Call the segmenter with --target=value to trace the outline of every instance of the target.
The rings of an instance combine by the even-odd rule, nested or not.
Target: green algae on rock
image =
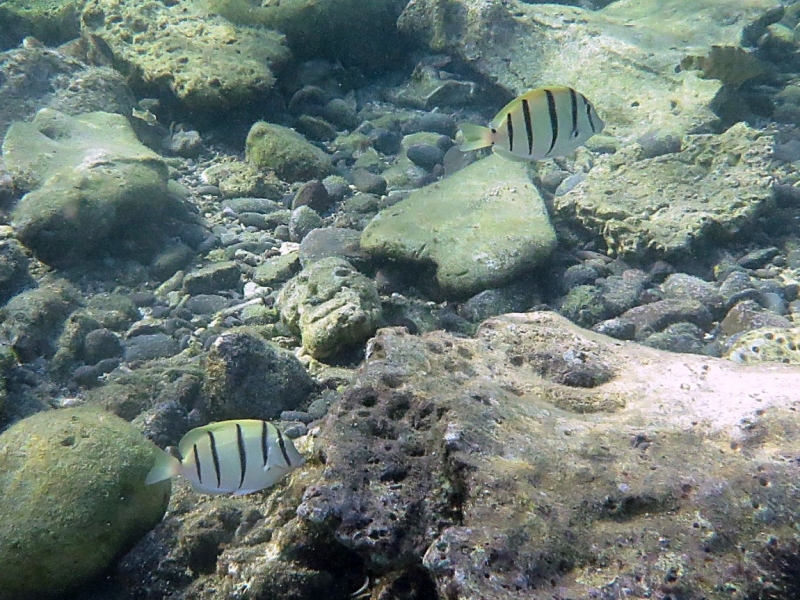
[[[278,2],[262,2],[250,0],[206,0],[210,9],[238,24],[249,26],[261,26],[280,31],[286,34],[289,45],[297,56],[305,59],[322,58],[330,60],[341,60],[347,65],[357,64],[367,70],[380,70],[383,66],[396,60],[404,44],[396,28],[396,21],[407,0],[326,0],[322,2],[314,0],[282,0]]]
[[[554,209],[563,218],[572,220],[601,237],[611,252],[624,257],[659,258],[687,255],[699,245],[732,238],[746,225],[754,221],[772,201],[771,172],[773,137],[739,123],[719,135],[689,135],[684,138],[682,151],[643,159],[640,146],[633,143],[614,155],[599,157],[583,183],[566,193],[554,198]]]
[[[376,330],[381,320],[381,302],[374,282],[360,273],[346,260],[336,257],[328,257],[312,263],[287,283],[281,291],[276,302],[283,323],[302,339],[303,348],[314,358],[323,359],[355,345],[366,341]]]
[[[332,169],[330,157],[324,152],[309,142],[301,135],[291,129],[278,125],[261,121],[256,123],[251,127],[246,140],[246,159],[253,166],[274,171],[282,179],[291,182],[322,178],[331,173]]]
[[[145,486],[144,479],[155,460],[157,449],[131,425],[106,411],[93,408],[79,408],[43,412],[18,422],[0,436],[0,547],[0,600],[39,598],[55,593],[63,593],[101,574],[108,566],[161,520],[169,501],[170,485]]]
[[[764,327],[743,333],[735,339],[724,356],[738,363],[778,362],[788,364],[800,364],[800,328],[785,329],[774,327]]]
[[[448,178],[413,192],[405,199],[379,213],[364,230],[361,240],[362,249],[373,255],[409,261],[435,263],[437,281],[446,294],[465,296],[504,284],[517,274],[544,261],[556,245],[555,233],[549,221],[543,199],[529,179],[524,165],[508,161],[498,156],[492,156],[470,165]]]
[[[237,26],[222,17],[208,14],[195,2],[152,2],[148,0],[88,0],[82,14],[82,31],[97,36],[107,44],[134,87],[164,87],[190,110],[205,114],[241,106],[257,100],[270,90],[274,83],[273,69],[277,69],[289,59],[289,52],[283,42],[283,36],[268,30]]]
[[[266,420],[278,418],[283,410],[297,410],[314,390],[314,383],[299,360],[292,353],[262,339],[255,328],[241,327],[224,333],[215,340],[205,360],[203,391],[208,412],[217,420],[250,418]]]
[[[31,123],[17,122],[10,127],[3,143],[3,160],[17,187],[27,192],[15,207],[11,215],[20,240],[44,262],[63,263],[91,254],[102,247],[109,250],[147,254],[159,238],[158,230],[169,217],[186,219],[185,210],[169,191],[167,166],[159,156],[139,142],[125,117],[114,113],[96,112],[72,117],[51,109],[42,109]]]
[[[77,37],[79,33],[79,13],[84,0],[4,0],[0,5],[0,51],[17,45],[25,36],[32,36],[49,45],[56,45]]]

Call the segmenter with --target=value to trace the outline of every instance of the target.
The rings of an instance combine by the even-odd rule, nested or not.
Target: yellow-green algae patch
[[[145,486],[144,480],[155,459],[156,447],[127,422],[101,409],[77,408],[42,412],[18,422],[0,435],[0,568],[0,600],[38,598],[58,592],[63,593],[101,574],[115,558],[127,550],[161,520],[168,504],[170,483]]]
[[[787,364],[800,364],[800,328],[785,329],[773,327],[764,327],[744,333],[734,341],[725,356],[736,362],[744,363],[763,362],[779,362]]]

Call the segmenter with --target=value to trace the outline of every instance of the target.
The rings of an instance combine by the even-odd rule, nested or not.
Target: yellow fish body
[[[567,155],[584,143],[593,135],[603,130],[604,123],[586,97],[572,88],[563,86],[550,86],[531,90],[508,103],[496,116],[487,127],[470,124],[461,125],[460,130],[463,140],[459,147],[462,152],[491,146],[493,151],[510,160],[531,161]]]
[[[230,493],[241,495],[261,490],[272,485],[296,468],[304,464],[304,460],[291,441],[269,422],[257,420],[232,420],[213,423],[191,430],[180,440],[178,448],[181,458],[177,458],[165,451],[161,451],[154,466],[146,477],[145,484],[151,484],[180,475],[189,481],[195,491],[208,494],[221,494]]]

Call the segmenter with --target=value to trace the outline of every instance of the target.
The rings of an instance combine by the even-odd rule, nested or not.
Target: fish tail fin
[[[176,476],[179,472],[181,464],[179,460],[175,457],[163,450],[159,449],[156,460],[154,465],[149,472],[145,480],[146,485],[153,484]]]
[[[492,145],[492,132],[490,128],[467,123],[460,125],[461,142],[459,148],[463,152],[465,152],[486,147]]]

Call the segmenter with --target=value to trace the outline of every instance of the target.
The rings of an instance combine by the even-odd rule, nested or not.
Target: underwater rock
[[[212,263],[194,271],[187,275],[183,282],[184,291],[190,295],[211,294],[227,290],[234,290],[239,291],[241,287],[241,269],[234,261],[223,261],[216,263]]]
[[[309,232],[323,226],[323,220],[317,212],[308,206],[304,205],[296,208],[292,211],[288,224],[291,241],[297,243],[301,242]]]
[[[299,271],[301,267],[298,253],[294,252],[288,254],[272,257],[266,260],[254,270],[252,280],[259,285],[277,287],[282,283],[288,280]]]
[[[775,4],[772,0],[732,0],[722,3],[712,0],[700,0],[691,2],[669,1],[617,0],[601,10],[593,11],[554,4],[519,2],[488,2],[484,0],[411,0],[398,21],[399,29],[437,52],[458,56],[491,81],[498,82],[511,99],[543,82],[556,82],[574,87],[590,98],[614,135],[624,139],[634,139],[642,134],[643,122],[650,128],[687,132],[706,132],[720,120],[711,107],[721,86],[719,81],[701,79],[692,71],[675,72],[675,68],[689,49],[708,48],[715,44],[739,44],[742,26]]]
[[[79,33],[79,13],[84,0],[60,0],[56,2],[49,0],[4,0],[0,5],[0,51],[18,45],[26,36],[31,36],[48,45],[57,45],[77,37]]]
[[[276,307],[280,310],[281,320],[293,332],[301,337],[303,348],[315,359],[324,359],[366,341],[376,331],[381,319],[381,302],[374,282],[354,269],[352,265],[342,258],[330,257],[312,263],[287,283],[281,291],[276,302]]]
[[[151,255],[168,241],[168,227],[177,221],[190,219],[187,210],[168,188],[168,170],[161,158],[139,142],[125,117],[117,114],[98,112],[72,117],[50,109],[42,109],[31,123],[16,122],[10,127],[3,143],[3,160],[17,187],[27,192],[12,210],[12,218],[20,241],[31,249],[43,262],[60,265],[107,253],[122,254],[148,262]]]
[[[28,121],[40,109],[48,107],[73,115],[100,110],[130,115],[135,103],[135,98],[121,75],[112,69],[105,67],[90,67],[60,51],[39,46],[24,46],[0,54],[0,138],[14,121]],[[4,20],[0,17],[0,29]]]
[[[224,333],[217,338],[205,360],[203,392],[206,399],[206,409],[213,420],[242,419],[252,418],[265,420],[278,418],[283,410],[297,410],[314,390],[314,383],[299,360],[291,353],[264,340],[253,330],[238,328]]]
[[[0,305],[4,304],[13,296],[26,287],[32,286],[33,280],[29,271],[29,260],[20,244],[14,239],[0,240]]]
[[[795,538],[797,464],[784,458],[800,451],[795,412],[798,400],[791,390],[800,383],[800,369],[779,365],[742,368],[720,359],[672,354],[582,331],[554,313],[509,314],[486,321],[472,340],[438,332],[412,337],[399,328],[382,330],[369,344],[367,359],[353,384],[332,408],[317,439],[326,457],[320,480],[308,488],[296,513],[318,540],[321,530],[362,559],[368,571],[416,573],[417,580],[431,578],[440,597],[509,599],[551,597],[549,590],[558,589],[560,597],[588,598],[605,585],[641,598],[654,589],[692,594],[726,585],[754,592],[776,584],[780,598],[796,592],[791,562],[768,561],[774,552],[791,554]],[[742,549],[757,562],[742,561]]]
[[[796,365],[800,364],[800,328],[761,327],[744,333],[736,337],[725,355],[726,358],[738,363],[776,362]]]
[[[343,227],[325,227],[312,230],[305,236],[300,244],[299,257],[304,266],[321,259],[334,256],[343,258],[358,268],[370,258],[360,247],[361,231]]]
[[[641,160],[636,154],[636,144],[613,155],[598,157],[583,183],[553,200],[553,207],[561,217],[574,221],[600,236],[613,254],[640,259],[687,255],[698,245],[731,238],[760,215],[772,200],[770,159],[773,137],[738,123],[721,135],[691,135],[685,137],[682,152]]]
[[[48,597],[52,594],[63,594],[103,573],[115,559],[125,552],[160,521],[167,507],[170,491],[170,483],[145,487],[144,479],[155,460],[157,449],[132,426],[108,412],[94,408],[45,411],[18,422],[0,436],[0,534],[0,600],[13,600]]]
[[[239,24],[251,27],[265,27],[283,32],[293,52],[301,59],[320,58],[335,61],[340,60],[347,66],[357,65],[365,70],[380,71],[394,62],[405,45],[396,28],[396,20],[407,0],[327,0],[323,3],[312,0],[282,0],[278,3],[253,3],[247,0],[209,0],[210,9]]]
[[[218,186],[224,198],[254,197],[275,200],[280,200],[283,194],[280,188],[281,182],[272,172],[266,172],[246,162],[232,160],[228,161],[217,162],[202,172],[201,179],[205,184]]]
[[[329,174],[332,169],[330,158],[327,154],[309,142],[301,135],[286,127],[261,121],[254,124],[248,133],[246,141],[246,157],[248,162],[255,167],[272,170],[283,180],[291,182],[322,178]]]
[[[81,302],[80,292],[74,286],[65,280],[57,279],[43,279],[36,288],[24,291],[11,298],[0,311],[3,337],[9,341],[20,362],[30,362],[41,356],[51,356],[56,350],[55,343],[64,322],[70,314]]]
[[[413,192],[405,199],[379,213],[364,230],[361,239],[361,248],[372,255],[436,265],[436,278],[444,293],[455,296],[465,296],[504,284],[517,274],[544,261],[556,245],[555,233],[549,221],[543,199],[528,177],[525,166],[494,155],[470,165],[445,179]]]
[[[281,35],[268,30],[237,26],[223,18],[209,14],[194,2],[179,2],[163,3],[144,0],[90,0],[85,4],[81,17],[82,31],[101,39],[113,55],[115,61],[128,76],[134,87],[157,88],[172,95],[188,109],[207,114],[248,104],[269,92],[274,83],[273,70],[283,65],[290,57]]]

